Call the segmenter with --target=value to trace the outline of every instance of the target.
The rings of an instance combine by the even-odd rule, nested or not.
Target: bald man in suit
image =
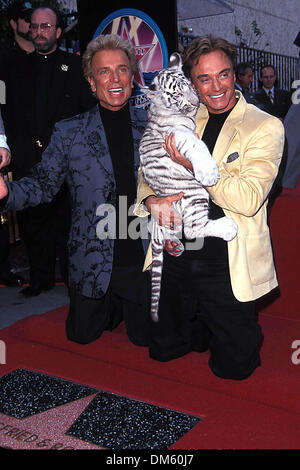
[[[264,106],[264,110],[270,114],[277,117],[282,120],[284,119],[291,105],[291,97],[289,92],[285,90],[281,89],[276,86],[277,78],[276,74],[275,69],[272,65],[267,65],[261,68],[260,73],[259,79],[262,87],[258,89],[254,96],[259,103]]]

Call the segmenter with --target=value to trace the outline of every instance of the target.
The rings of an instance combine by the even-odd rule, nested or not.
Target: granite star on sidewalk
[[[93,449],[103,450],[104,448],[65,434],[72,425],[94,398],[98,394],[95,394],[73,401],[67,404],[58,406],[54,408],[23,419],[19,419],[0,413],[0,446],[16,449],[39,450],[45,449],[62,450]]]

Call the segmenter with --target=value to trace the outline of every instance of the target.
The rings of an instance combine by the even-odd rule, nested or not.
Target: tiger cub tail
[[[166,228],[158,224],[154,217],[149,224],[148,228],[151,233],[152,263],[152,271],[151,280],[152,286],[151,309],[151,317],[154,322],[159,322],[159,315],[158,315],[162,276],[164,252],[165,244],[166,240],[174,241],[176,245],[176,252],[173,252],[173,256],[180,257],[184,250],[184,247],[179,238],[181,233],[181,227],[175,231]],[[178,205],[176,206],[178,210]],[[178,201],[179,205],[180,201]]]
[[[163,260],[163,254],[165,238],[164,228],[161,226],[153,219],[151,222],[151,237],[152,259],[152,265],[151,282],[152,286],[151,309],[151,317],[154,322],[158,322],[159,319],[158,314],[159,301],[160,297]]]

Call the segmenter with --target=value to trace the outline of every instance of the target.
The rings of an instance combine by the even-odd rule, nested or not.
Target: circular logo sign
[[[132,105],[139,107],[144,107],[148,100],[142,90],[142,87],[147,86],[151,83],[154,77],[161,69],[166,67],[168,63],[168,53],[166,43],[159,27],[147,14],[135,9],[120,9],[106,17],[99,25],[94,35],[94,38],[101,34],[117,34],[130,42],[135,49],[138,69],[134,77],[134,87],[131,98]]]

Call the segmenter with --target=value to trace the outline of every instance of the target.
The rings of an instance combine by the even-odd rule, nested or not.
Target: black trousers
[[[64,185],[59,192],[50,203],[39,205],[35,207],[29,207],[19,212],[18,215],[21,237],[24,242],[29,260],[30,272],[30,283],[44,286],[48,286],[55,283],[55,276],[56,258],[59,258],[60,264],[60,271],[62,280],[67,283],[68,260],[67,249],[67,243],[70,224],[70,207],[69,194],[67,189]]]
[[[240,302],[234,297],[231,286],[228,265],[227,261],[204,261],[194,260],[184,252],[178,259],[165,253],[159,309],[159,321],[151,325],[150,357],[160,361],[168,361],[184,355],[191,351],[204,351],[209,348],[210,354],[209,365],[214,374],[222,378],[235,379],[243,379],[249,376],[260,363],[259,351],[261,342],[261,330],[256,319],[254,302]]]
[[[99,338],[104,330],[113,330],[121,321],[125,321],[126,328],[128,337],[132,343],[141,346],[145,346],[149,344],[149,339],[150,319],[149,312],[150,290],[150,274],[142,272],[142,267],[140,266],[122,267],[114,267],[112,272],[110,284],[107,292],[103,297],[95,299],[86,297],[77,292],[76,287],[70,287],[69,291],[70,299],[70,305],[69,312],[66,323],[66,335],[69,340],[82,344],[87,344]]]

